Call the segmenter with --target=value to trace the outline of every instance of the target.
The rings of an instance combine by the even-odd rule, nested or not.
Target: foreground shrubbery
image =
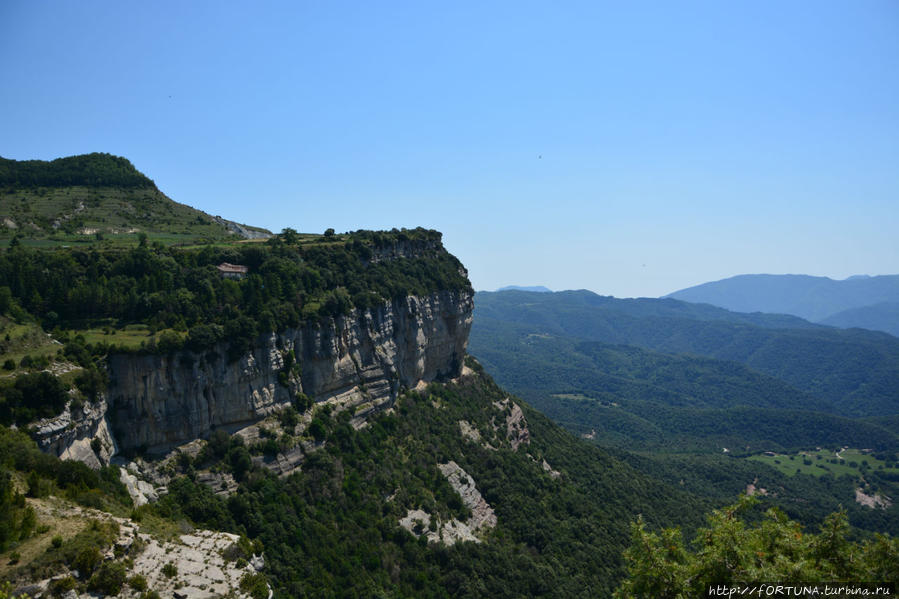
[[[817,534],[803,532],[798,522],[792,521],[776,508],[768,509],[761,521],[749,525],[740,515],[757,500],[744,496],[737,504],[712,512],[708,519],[708,527],[698,530],[691,549],[685,546],[680,530],[671,528],[658,533],[648,532],[641,519],[632,526],[632,546],[625,552],[629,575],[616,592],[616,598],[658,598],[687,599],[704,596],[709,588],[718,585],[754,582],[830,583],[835,582],[899,582],[899,539],[877,534],[873,540],[857,543],[849,540],[849,527],[845,513],[837,512],[826,518]]]

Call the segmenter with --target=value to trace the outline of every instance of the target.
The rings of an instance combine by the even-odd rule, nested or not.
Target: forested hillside
[[[527,439],[516,446],[506,432],[507,395],[470,361],[473,371],[456,384],[436,385],[401,397],[393,414],[375,417],[370,426],[358,431],[346,424],[346,415],[322,416],[327,431],[323,448],[310,456],[301,473],[282,480],[258,471],[247,473],[240,491],[225,502],[183,478],[157,509],[177,510],[201,524],[219,524],[262,540],[271,566],[269,575],[278,590],[291,596],[322,596],[340,589],[341,596],[389,594],[412,597],[558,596],[573,597],[608,596],[624,572],[621,553],[628,543],[628,525],[639,513],[654,526],[677,521],[693,530],[709,503],[645,476],[609,454],[580,442],[523,405]],[[437,467],[453,460],[467,473],[496,515],[496,528],[483,531],[482,542],[458,543],[448,547],[426,542],[397,526],[409,510],[421,509],[432,517],[423,523],[423,532],[439,530],[449,519],[469,517]]]
[[[769,499],[804,523],[816,522],[839,506],[848,506],[851,524],[871,530],[899,531],[899,511],[891,504],[875,510],[858,503],[858,490],[891,497],[899,496],[898,443],[892,387],[868,396],[864,392],[877,387],[869,380],[891,380],[898,375],[889,358],[879,362],[879,369],[868,368],[865,349],[883,357],[895,352],[891,337],[858,331],[859,344],[851,332],[830,330],[797,320],[798,328],[780,328],[793,317],[733,314],[711,307],[666,300],[615,300],[583,292],[531,294],[512,292],[476,294],[475,318],[469,349],[498,382],[571,431],[599,445],[621,449],[620,457],[649,474],[721,502],[749,487],[769,489]],[[841,459],[839,452],[842,447],[865,448],[871,466]],[[768,372],[756,366],[758,356],[767,356],[777,367]],[[771,452],[765,463],[778,467],[778,472],[746,458]],[[830,372],[808,356],[826,356]],[[847,414],[847,407],[873,416],[860,418]],[[789,381],[807,381],[805,390]]]
[[[899,302],[885,302],[849,309],[833,314],[822,320],[821,324],[843,328],[860,328],[883,331],[899,338]]]
[[[682,353],[741,363],[758,372],[777,378],[791,386],[832,404],[834,413],[845,416],[881,416],[895,413],[899,407],[899,340],[886,334],[855,329],[841,330],[815,325],[794,317],[778,315],[733,313],[717,308],[667,299],[623,300],[598,296],[586,291],[539,294],[511,291],[499,293],[478,293],[476,297],[476,322],[490,326],[496,322],[524,325],[515,334],[549,335],[585,341],[634,346],[665,353]],[[477,324],[472,335],[472,352],[477,355],[482,341],[492,343],[496,335],[481,335]]]

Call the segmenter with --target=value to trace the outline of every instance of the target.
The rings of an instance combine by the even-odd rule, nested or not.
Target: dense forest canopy
[[[793,316],[736,313],[706,305],[688,303],[672,299],[620,299],[604,297],[585,291],[552,293],[532,293],[510,291],[497,293],[479,292],[476,297],[475,324],[472,331],[471,352],[476,355],[501,345],[530,343],[529,335],[638,347],[655,352],[701,356],[721,361],[737,362],[832,404],[836,414],[849,417],[879,416],[895,413],[899,407],[899,339],[883,333],[856,329],[845,330],[816,325]],[[502,384],[510,383],[501,374],[494,373]],[[480,333],[489,326],[490,334]]]
[[[111,186],[129,188],[155,187],[154,182],[136,169],[128,159],[105,153],[92,153],[48,161],[34,160],[18,161],[0,157],[0,187],[26,187],[99,186]]]
[[[396,298],[445,290],[471,289],[462,264],[442,248],[439,232],[418,229],[380,233],[360,231],[338,240],[300,246],[290,230],[264,243],[205,246],[198,249],[180,250],[144,242],[128,250],[67,249],[32,250],[16,245],[0,255],[0,291],[8,306],[14,304],[40,319],[45,328],[77,329],[98,321],[107,321],[116,327],[135,322],[183,333],[198,348],[226,339],[234,343],[246,342],[260,333],[282,330],[308,320],[345,314],[352,308],[365,309]],[[224,278],[216,267],[223,262],[247,267],[247,275],[239,279]],[[169,340],[177,343],[177,335]]]

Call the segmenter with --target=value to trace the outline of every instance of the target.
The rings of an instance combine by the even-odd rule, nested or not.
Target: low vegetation
[[[632,526],[632,544],[625,554],[628,564],[628,575],[615,594],[616,599],[650,598],[690,599],[707,595],[709,589],[717,586],[765,582],[777,584],[864,583],[895,585],[899,578],[899,539],[878,535],[865,542],[851,542],[845,513],[833,513],[824,520],[818,533],[804,531],[798,522],[792,521],[777,509],[768,509],[760,521],[746,522],[745,513],[756,500],[745,497],[735,504],[712,512],[708,519],[708,526],[697,531],[692,546],[685,545],[680,530],[668,528],[658,533],[649,532],[641,520]]]

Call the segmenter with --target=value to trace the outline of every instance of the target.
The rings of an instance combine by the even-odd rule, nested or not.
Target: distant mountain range
[[[844,328],[857,327],[884,331],[899,337],[899,275],[866,276],[858,275],[841,280],[803,275],[784,275],[754,274],[741,275],[718,281],[706,283],[674,292],[664,297],[690,302],[709,304],[737,312],[763,312],[795,315],[810,321]]]
[[[525,286],[509,285],[511,286],[506,286],[499,289],[496,291],[507,291],[512,290],[532,292],[549,293],[553,291],[545,286]]]

